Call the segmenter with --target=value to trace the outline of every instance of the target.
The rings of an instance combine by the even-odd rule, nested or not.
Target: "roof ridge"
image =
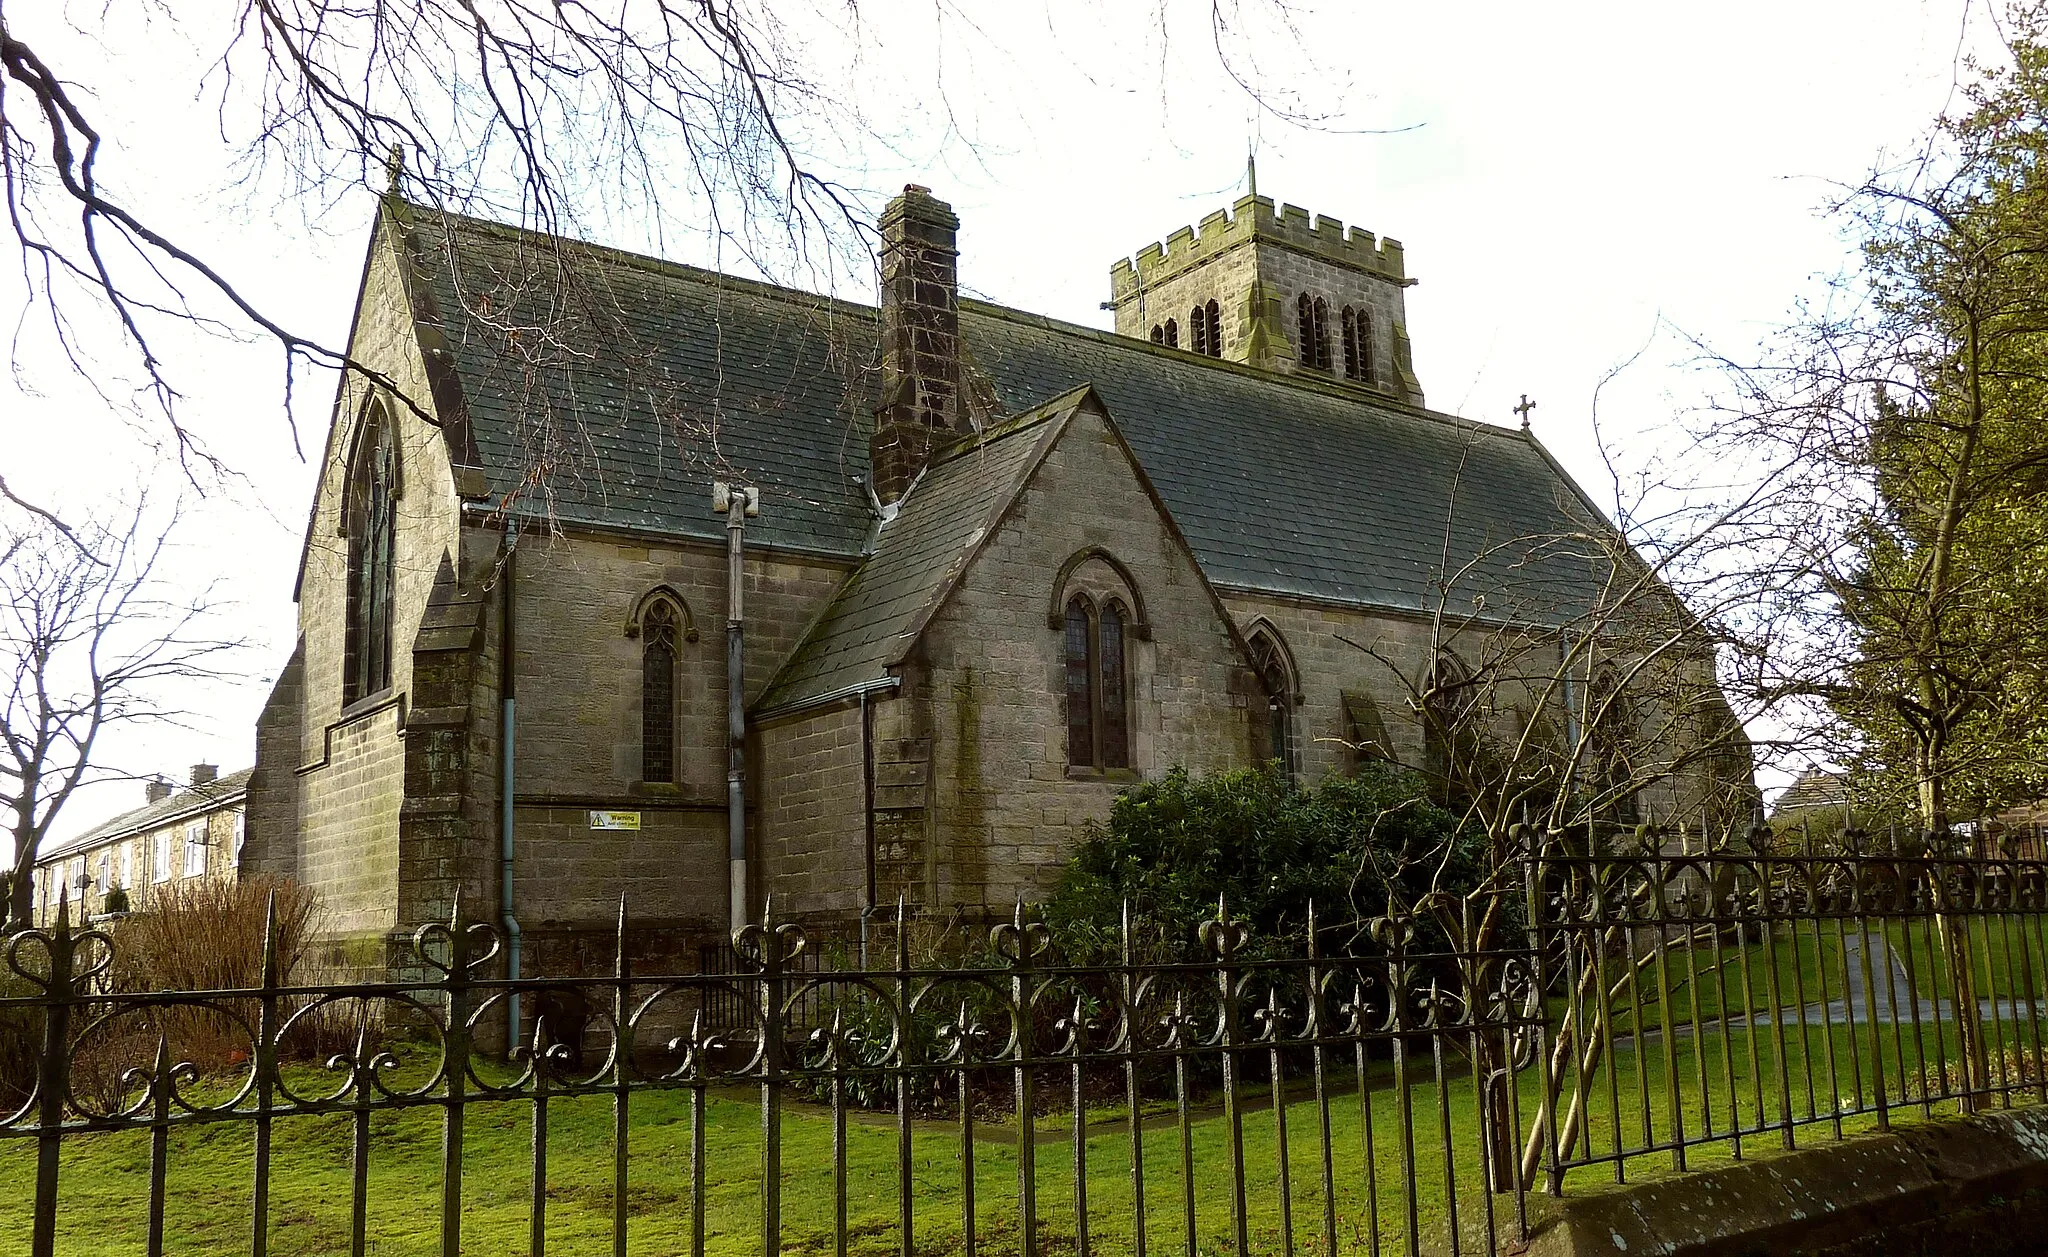
[[[38,862],[69,854],[81,847],[106,839],[125,835],[144,827],[145,814],[150,814],[147,828],[174,821],[193,812],[230,801],[236,794],[245,794],[255,769],[251,766],[221,775],[209,782],[186,786],[163,799],[126,810],[93,825],[68,838],[51,843],[37,855]]]
[[[1505,436],[1521,436],[1521,429],[1428,408],[1389,397],[1361,395],[1355,388],[1313,375],[1279,371],[1195,353],[1040,313],[964,296],[959,299],[959,309],[1092,340],[1126,350],[1142,352],[1181,364],[1228,372],[1244,378],[1375,407],[1456,427]]]
[[[770,298],[834,308],[844,313],[878,315],[878,306],[840,297],[730,273],[573,236],[545,232],[535,228],[503,223],[466,213],[405,201],[406,208],[452,220],[464,227],[504,239],[534,241],[556,241],[609,262],[652,273],[692,279],[711,285],[737,287]]]

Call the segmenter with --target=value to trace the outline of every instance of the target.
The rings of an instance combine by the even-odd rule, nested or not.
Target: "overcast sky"
[[[869,1],[856,28],[788,32],[835,98],[855,107],[876,135],[821,156],[876,203],[906,181],[929,185],[961,214],[962,285],[986,299],[1102,327],[1110,264],[1241,195],[1247,149],[1257,149],[1259,192],[1405,242],[1414,362],[1432,407],[1505,424],[1519,394],[1536,398],[1535,431],[1599,499],[1613,496],[1591,432],[1593,391],[1612,366],[1636,358],[1601,398],[1600,425],[1624,470],[1648,458],[1713,380],[1691,367],[1687,334],[1736,352],[1753,345],[1846,260],[1845,236],[1820,211],[1840,187],[1912,148],[1937,113],[1953,104],[1966,50],[1997,47],[1987,11],[1955,0],[1726,0],[1710,6],[1615,3],[1418,5],[1302,0],[1298,44],[1262,27],[1233,53],[1279,105],[1327,119],[1301,127],[1257,108],[1224,72],[1200,23],[1158,25],[1149,5],[1028,0],[953,10]],[[0,267],[0,308],[15,316],[12,377],[0,380],[0,458],[10,482],[74,513],[147,484],[193,501],[179,536],[178,579],[219,583],[241,627],[262,642],[247,686],[198,698],[194,726],[110,745],[118,768],[179,773],[199,759],[239,768],[253,760],[253,719],[293,640],[292,578],[334,381],[304,379],[288,424],[278,354],[268,346],[186,336],[168,346],[186,418],[235,474],[190,488],[166,461],[161,423],[105,403],[58,364],[46,314],[22,311],[21,275]],[[236,184],[216,94],[201,86],[219,32],[93,0],[69,9],[8,16],[87,89],[112,144],[101,174],[203,250],[280,321],[335,342],[344,335],[374,208],[367,190],[308,203],[269,178]],[[600,204],[583,207],[586,232],[631,248],[656,240],[679,261],[731,265],[729,252],[677,222],[614,221]],[[139,802],[140,787],[121,785],[79,798],[60,833]],[[121,356],[87,328],[117,398]]]

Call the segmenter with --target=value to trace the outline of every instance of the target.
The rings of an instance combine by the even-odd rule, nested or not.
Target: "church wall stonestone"
[[[515,902],[521,921],[545,929],[609,928],[623,893],[637,921],[671,923],[692,933],[723,932],[728,908],[726,792],[725,557],[722,548],[687,541],[657,546],[605,535],[534,535],[518,541],[514,633],[517,677]],[[802,632],[845,577],[845,564],[757,552],[746,560],[747,689],[758,694],[793,649]],[[660,586],[673,591],[685,604],[697,641],[679,640],[677,782],[641,782],[642,641],[625,633],[642,598]],[[787,804],[783,774],[750,765],[750,802],[757,816]],[[639,811],[639,831],[593,831],[587,826],[590,809]],[[765,736],[754,758],[768,763],[774,752]]]
[[[924,901],[930,907],[998,908],[1020,896],[1034,900],[1050,887],[1087,822],[1105,818],[1116,794],[1142,776],[1151,778],[1178,764],[1203,772],[1248,764],[1251,756],[1244,704],[1249,678],[1244,661],[1195,566],[1155,508],[1102,419],[1083,408],[925,633],[923,656],[932,734],[933,876]],[[1067,767],[1063,635],[1046,621],[1051,581],[1067,558],[1089,546],[1105,547],[1129,568],[1142,594],[1153,640],[1129,643],[1133,770],[1101,772]]]
[[[443,436],[401,402],[388,402],[401,460],[393,609],[393,684],[388,698],[343,711],[342,662],[346,615],[346,541],[340,530],[343,486],[368,384],[352,375],[340,390],[310,519],[298,592],[301,645],[295,668],[280,678],[279,698],[294,710],[275,712],[259,749],[258,774],[251,791],[253,865],[287,870],[319,894],[336,937],[366,940],[397,927],[398,877],[397,831],[404,790],[401,714],[412,687],[412,645],[437,574],[457,543],[458,503]],[[351,345],[355,357],[388,376],[406,395],[432,405],[396,258],[379,237],[370,257]]]

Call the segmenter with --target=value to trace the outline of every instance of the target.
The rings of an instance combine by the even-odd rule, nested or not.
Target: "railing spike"
[[[278,950],[277,891],[273,888],[266,893],[263,949],[260,972],[262,985],[267,989],[275,986],[278,981]]]

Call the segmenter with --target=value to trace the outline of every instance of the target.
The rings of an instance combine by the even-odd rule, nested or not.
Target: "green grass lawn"
[[[170,1140],[166,1250],[180,1253],[246,1253],[252,1135],[244,1123],[220,1123],[177,1130]],[[350,1119],[321,1116],[280,1122],[272,1190],[273,1252],[313,1255],[347,1252]],[[148,1162],[145,1134],[74,1137],[65,1146],[59,1252],[82,1254],[142,1253]],[[636,1093],[629,1108],[629,1253],[664,1254],[689,1251],[691,1101],[687,1092]],[[551,1102],[547,1234],[550,1253],[609,1253],[612,1221],[612,1110],[605,1096]],[[392,1255],[436,1252],[441,1119],[432,1111],[376,1115],[368,1195],[370,1252]],[[473,1105],[465,1128],[464,1250],[473,1253],[524,1252],[529,1228],[530,1104]],[[1341,1250],[1361,1245],[1373,1219],[1373,1186],[1383,1235],[1400,1235],[1411,1199],[1398,1141],[1399,1101],[1377,1064],[1370,1104],[1376,1153],[1367,1173],[1356,1084],[1331,1104],[1334,1195]],[[705,1226],[708,1252],[760,1251],[761,1116],[758,1102],[742,1092],[719,1091],[707,1099]],[[1418,1138],[1413,1202],[1424,1234],[1442,1235],[1448,1212],[1440,1124],[1447,1104],[1461,1201],[1478,1216],[1477,1145],[1469,1082],[1453,1076],[1439,1097],[1425,1057],[1409,1096]],[[832,1252],[832,1124],[828,1113],[793,1104],[782,1119],[783,1246],[794,1253]],[[897,1206],[896,1130],[888,1118],[859,1114],[847,1128],[849,1248],[866,1254],[895,1251]],[[961,1249],[961,1146],[956,1123],[917,1123],[910,1177],[919,1249],[945,1253]],[[1131,1139],[1121,1108],[1092,1115],[1086,1180],[1092,1243],[1104,1252],[1132,1251]],[[992,1255],[1018,1251],[1017,1159],[1013,1128],[978,1124],[975,1153],[978,1241]],[[1277,1250],[1281,1219],[1276,1124],[1260,1085],[1247,1087],[1243,1129],[1248,1225],[1255,1247]],[[1306,1081],[1292,1083],[1287,1107],[1293,1229],[1305,1251],[1320,1251],[1324,1204],[1317,1109]],[[1228,1122],[1211,1106],[1192,1124],[1197,1236],[1204,1248],[1229,1247],[1232,1232]],[[1178,1251],[1185,1231],[1177,1128],[1170,1114],[1149,1117],[1143,1133],[1148,1248]],[[1039,1216],[1049,1251],[1071,1250],[1075,1215],[1071,1127],[1062,1119],[1044,1119],[1036,1149]],[[0,1198],[0,1254],[26,1253],[29,1193],[19,1189]],[[33,1149],[19,1142],[0,1148],[0,1183],[33,1182]],[[1348,1060],[1331,1067],[1351,1079]]]
[[[1955,1103],[1920,1099],[1943,1085],[1936,1062],[1957,1052],[1954,1022],[1784,1026],[1804,1003],[1841,998],[1843,946],[1831,922],[1739,946],[1672,948],[1616,1010],[1611,1049],[1593,1072],[1568,1075],[1558,1111],[1582,1095],[1591,1131],[1573,1157],[1620,1158],[1630,1183],[1673,1172],[1672,1136],[1718,1141],[1686,1150],[1690,1169],[1726,1163],[1737,1153],[1728,1133],[1743,1128],[1742,1155],[1771,1155],[1789,1118],[1800,1146],[1877,1127],[1875,1115],[1831,1116],[1873,1104],[1880,1077],[1896,1123],[1950,1115]],[[1454,1198],[1468,1230],[1483,1209],[1473,1088],[1459,1061],[1448,1057],[1441,1091],[1428,1056],[1411,1062],[1407,1103],[1416,1137],[1412,1181],[1401,1152],[1402,1101],[1385,1060],[1373,1063],[1367,1106],[1376,1139],[1368,1162],[1352,1060],[1337,1052],[1329,1060],[1333,1208],[1341,1251],[1362,1251],[1373,1229],[1397,1252],[1411,1205],[1423,1236],[1442,1238]],[[243,1121],[176,1128],[170,1135],[166,1251],[193,1254],[247,1252],[252,1132]],[[351,1129],[346,1115],[279,1119],[272,1182],[272,1252],[314,1256],[347,1252]],[[692,1226],[690,1171],[692,1099],[688,1091],[644,1091],[630,1098],[626,1202],[632,1254],[687,1253]],[[142,1252],[150,1150],[145,1133],[74,1137],[64,1144],[59,1252],[113,1256]],[[437,1252],[442,1118],[436,1109],[375,1114],[368,1186],[368,1251],[389,1256]],[[546,1228],[550,1253],[610,1253],[613,1206],[613,1114],[608,1096],[551,1101]],[[490,1255],[527,1251],[533,1106],[516,1101],[473,1103],[465,1125],[463,1251]],[[710,1253],[760,1251],[762,1132],[757,1094],[728,1088],[706,1097],[704,1232]],[[827,1111],[792,1101],[782,1122],[782,1244],[793,1253],[833,1251],[833,1124]],[[887,1115],[856,1114],[846,1141],[849,1251],[891,1253],[897,1247],[897,1132]],[[919,1251],[958,1252],[963,1247],[961,1141],[955,1122],[918,1122],[908,1178]],[[1134,1206],[1130,1133],[1122,1108],[1092,1111],[1085,1180],[1092,1245],[1105,1253],[1132,1252]],[[981,1251],[1001,1255],[1019,1250],[1015,1123],[978,1123],[973,1186]],[[1278,1132],[1265,1085],[1249,1083],[1242,1120],[1248,1229],[1255,1249],[1278,1252],[1282,1222]],[[1321,1252],[1324,1208],[1318,1110],[1306,1079],[1290,1082],[1286,1111],[1292,1233],[1300,1252]],[[1143,1127],[1144,1212],[1152,1251],[1180,1251],[1185,1229],[1179,1131],[1170,1106],[1152,1104]],[[1214,1102],[1197,1110],[1191,1128],[1196,1240],[1204,1252],[1232,1246],[1230,1127]],[[1056,1117],[1038,1121],[1036,1188],[1046,1252],[1072,1251],[1076,1217],[1071,1127]],[[34,1148],[19,1140],[1,1142],[0,1257],[27,1252]],[[2033,1023],[1986,1025],[1996,1082],[2035,1083]],[[1976,942],[1986,982],[2039,948],[1988,933]],[[1617,1180],[1614,1163],[1605,1160],[1569,1171],[1567,1192],[1605,1190]],[[1542,1109],[1536,1070],[1519,1075],[1524,1129]],[[1784,1018],[1770,1018],[1772,976]],[[1912,965],[1929,964],[1916,931]],[[1891,941],[1905,965],[1909,939]],[[1455,1162],[1446,1176],[1444,1129]],[[417,1079],[415,1060],[394,1081]]]

